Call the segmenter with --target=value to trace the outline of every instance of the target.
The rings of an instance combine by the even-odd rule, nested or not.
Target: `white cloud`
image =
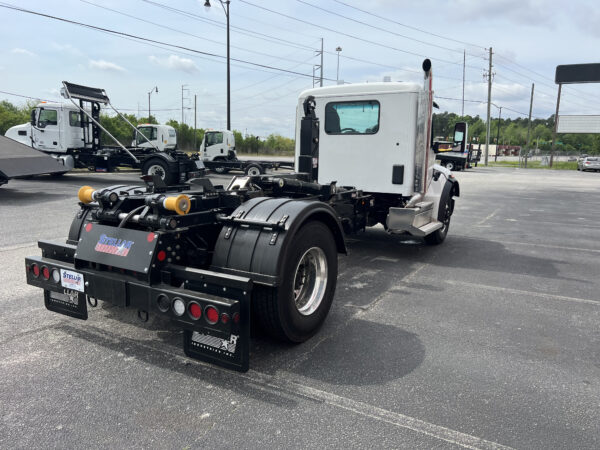
[[[81,56],[83,53],[77,48],[70,44],[62,44],[54,42],[52,42],[50,46],[52,49],[58,52],[65,54],[69,54],[73,56]]]
[[[20,54],[25,55],[30,57],[34,57],[37,56],[36,54],[28,50],[21,48],[13,48],[11,51],[11,53],[16,54]]]
[[[199,71],[199,69],[196,65],[191,59],[187,58],[183,58],[176,55],[171,55],[167,58],[162,58],[162,59],[152,55],[149,58],[150,61],[155,64],[168,69],[182,71],[188,73],[195,73]]]
[[[119,72],[125,72],[126,70],[122,67],[114,63],[103,60],[90,60],[88,64],[89,68],[94,69],[110,71]]]

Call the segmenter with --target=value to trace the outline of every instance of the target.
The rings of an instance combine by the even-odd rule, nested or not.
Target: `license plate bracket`
[[[44,290],[44,304],[48,310],[83,320],[87,320],[88,314],[85,294],[74,290],[64,289],[64,292],[57,292],[46,290]]]

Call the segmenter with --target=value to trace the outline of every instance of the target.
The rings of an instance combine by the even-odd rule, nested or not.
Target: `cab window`
[[[41,109],[38,120],[38,127],[44,127],[50,125],[57,125],[57,110],[47,109]]]
[[[356,134],[360,135],[377,133],[379,129],[380,105],[378,101],[370,100],[366,101],[332,102],[326,104],[325,111],[325,130],[327,134]]]
[[[80,117],[80,113],[75,111],[70,111],[69,114],[69,125],[75,127],[80,127],[81,125]]]
[[[170,129],[168,130],[169,132],[169,137],[176,137],[176,131],[174,129]]]
[[[223,143],[223,133],[218,132],[215,132],[211,133],[207,133],[206,136],[206,145],[209,146]]]
[[[148,140],[152,141],[157,139],[157,129],[154,127],[140,127],[139,126],[138,131],[145,136]],[[148,141],[138,134],[140,133],[136,133],[137,139],[137,144],[142,144]]]

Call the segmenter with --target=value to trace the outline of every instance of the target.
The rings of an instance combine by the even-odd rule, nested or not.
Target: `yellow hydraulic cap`
[[[163,201],[163,207],[168,210],[175,211],[179,215],[184,215],[188,213],[190,209],[191,205],[191,199],[186,195],[182,194],[176,197],[174,196],[166,197]]]
[[[90,203],[94,200],[93,196],[94,198],[95,189],[89,186],[83,186],[79,189],[78,193],[78,197],[81,202],[86,204]]]

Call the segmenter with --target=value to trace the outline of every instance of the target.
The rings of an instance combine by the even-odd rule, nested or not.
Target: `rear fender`
[[[255,283],[272,286],[279,284],[289,246],[295,235],[305,223],[315,220],[321,221],[331,230],[339,253],[347,253],[341,225],[333,209],[323,202],[282,198],[259,197],[248,201],[239,207],[227,218],[216,243],[212,263],[212,270],[251,278]]]

